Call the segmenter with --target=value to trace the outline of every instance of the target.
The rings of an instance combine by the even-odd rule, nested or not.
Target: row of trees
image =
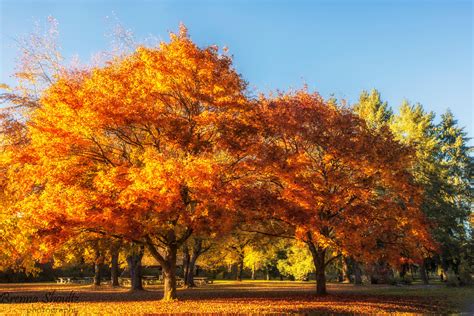
[[[426,266],[441,266],[442,276],[446,281],[450,272],[457,275],[461,273],[470,274],[474,266],[474,245],[472,237],[472,216],[470,221],[472,200],[473,162],[466,132],[458,124],[453,115],[449,110],[442,115],[436,124],[434,112],[426,112],[420,104],[410,104],[405,100],[398,109],[398,114],[394,115],[391,109],[381,100],[379,92],[375,90],[370,93],[363,92],[354,108],[372,127],[376,129],[382,126],[389,126],[394,136],[401,142],[410,146],[415,149],[416,157],[412,171],[416,181],[423,189],[424,197],[421,207],[430,224],[430,232],[438,246],[438,252],[427,257],[420,263],[421,273],[426,284]]]
[[[99,264],[109,257],[116,272],[120,254],[126,258],[132,278],[132,289],[141,289],[140,269],[142,257],[152,256],[163,269],[165,300],[176,299],[176,269],[178,253],[182,251],[187,282],[192,285],[192,272],[199,257],[210,249],[210,242],[226,247],[246,246],[258,236],[293,239],[306,246],[314,266],[318,294],[326,294],[326,269],[344,256],[357,263],[382,263],[397,266],[406,263],[422,263],[441,251],[440,260],[445,267],[458,265],[463,242],[468,240],[465,227],[469,201],[466,180],[467,151],[464,134],[449,113],[443,116],[441,125],[434,125],[432,114],[426,114],[420,106],[402,105],[399,115],[394,116],[376,92],[362,94],[360,101],[353,109],[304,90],[257,97],[250,96],[245,82],[233,67],[231,57],[214,46],[199,48],[189,37],[183,25],[179,32],[155,47],[138,46],[135,50],[115,54],[104,63],[86,67],[64,66],[54,44],[55,31],[48,33],[49,38],[33,37],[24,50],[24,58],[17,76],[21,85],[15,88],[6,87],[2,97],[11,106],[3,112],[0,165],[1,204],[1,268],[21,267],[33,271],[37,261],[65,262],[84,255]],[[244,260],[238,268],[241,276]],[[238,244],[225,241],[239,239]]]

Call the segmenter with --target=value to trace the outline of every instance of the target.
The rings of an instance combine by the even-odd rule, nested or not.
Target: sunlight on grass
[[[179,289],[179,302],[164,302],[160,301],[162,289],[157,286],[147,287],[148,291],[130,293],[127,288],[113,288],[106,286],[98,289],[90,286],[70,285],[66,286],[49,283],[27,284],[0,284],[0,293],[10,292],[10,295],[42,297],[53,290],[59,296],[74,291],[78,297],[77,302],[53,303],[6,303],[0,305],[0,315],[28,314],[84,314],[93,315],[138,313],[144,314],[155,313],[231,313],[303,313],[317,312],[327,313],[404,314],[408,313],[459,312],[466,308],[470,298],[474,296],[474,288],[449,288],[437,285],[429,286],[354,286],[350,284],[329,284],[329,296],[317,296],[313,294],[314,282],[268,281],[217,281],[213,284],[191,289]]]

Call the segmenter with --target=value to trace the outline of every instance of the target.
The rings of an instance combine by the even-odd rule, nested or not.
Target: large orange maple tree
[[[164,277],[164,300],[176,299],[176,262],[177,250],[193,232],[200,230],[216,232],[230,228],[235,208],[233,196],[238,190],[238,176],[244,168],[246,152],[252,131],[244,116],[249,106],[245,94],[246,84],[232,67],[232,59],[214,47],[199,48],[189,38],[183,25],[178,34],[171,34],[171,41],[152,48],[140,47],[132,54],[111,60],[103,66],[83,70],[65,71],[42,95],[39,107],[33,110],[28,119],[28,131],[33,154],[14,175],[23,179],[12,184],[12,189],[27,192],[17,203],[16,207],[37,231],[32,246],[40,249],[39,256],[46,257],[60,244],[84,232],[130,241],[147,250],[162,266]]]
[[[317,294],[326,294],[325,268],[343,254],[364,262],[386,261],[395,265],[405,258],[415,259],[423,251],[432,248],[432,241],[426,229],[426,223],[419,206],[423,193],[415,184],[409,171],[413,161],[413,151],[397,142],[387,129],[370,130],[363,120],[349,110],[332,102],[326,102],[318,95],[303,90],[288,94],[282,94],[260,101],[260,112],[256,120],[261,129],[258,165],[259,188],[268,199],[256,199],[256,215],[260,220],[261,227],[257,229],[255,224],[251,225],[251,231],[257,231],[272,235],[292,236],[306,243],[312,255],[317,277]]]

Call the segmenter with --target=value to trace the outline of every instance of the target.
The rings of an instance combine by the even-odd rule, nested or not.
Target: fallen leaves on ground
[[[56,296],[67,296],[73,290],[77,297],[77,302],[51,303],[8,303],[0,304],[0,314],[13,315],[17,314],[44,315],[91,315],[136,314],[146,315],[161,314],[187,314],[191,313],[220,314],[246,314],[250,313],[267,314],[305,313],[372,314],[386,314],[393,313],[400,314],[444,312],[450,311],[447,301],[439,297],[402,295],[390,295],[390,287],[380,287],[380,294],[365,294],[366,288],[361,289],[350,285],[332,285],[328,288],[332,294],[320,297],[312,293],[314,284],[293,284],[288,282],[278,283],[236,283],[217,284],[194,289],[183,289],[179,291],[179,301],[165,302],[160,300],[162,293],[160,287],[150,287],[147,291],[131,293],[125,288],[114,289],[109,287],[95,288],[88,286],[64,286],[51,284],[27,285],[0,285],[0,296],[7,292],[11,295],[37,297],[42,301],[48,293],[54,292]]]

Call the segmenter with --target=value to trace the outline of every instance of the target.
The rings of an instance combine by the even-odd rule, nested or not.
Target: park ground
[[[178,289],[179,300],[172,302],[161,302],[162,291],[160,286],[149,286],[146,291],[131,293],[125,288],[113,288],[106,286],[95,288],[89,285],[61,285],[50,283],[10,284],[0,284],[0,315],[26,314],[31,315],[90,315],[135,314],[215,313],[229,313],[236,314],[257,313],[280,314],[284,313],[321,314],[383,314],[394,313],[398,314],[425,313],[474,313],[474,287],[455,288],[442,285],[408,285],[400,286],[378,285],[356,286],[349,284],[328,284],[329,295],[320,297],[314,294],[315,286],[313,282],[269,281],[218,281],[211,284],[192,289]],[[61,299],[65,302],[50,302]]]

